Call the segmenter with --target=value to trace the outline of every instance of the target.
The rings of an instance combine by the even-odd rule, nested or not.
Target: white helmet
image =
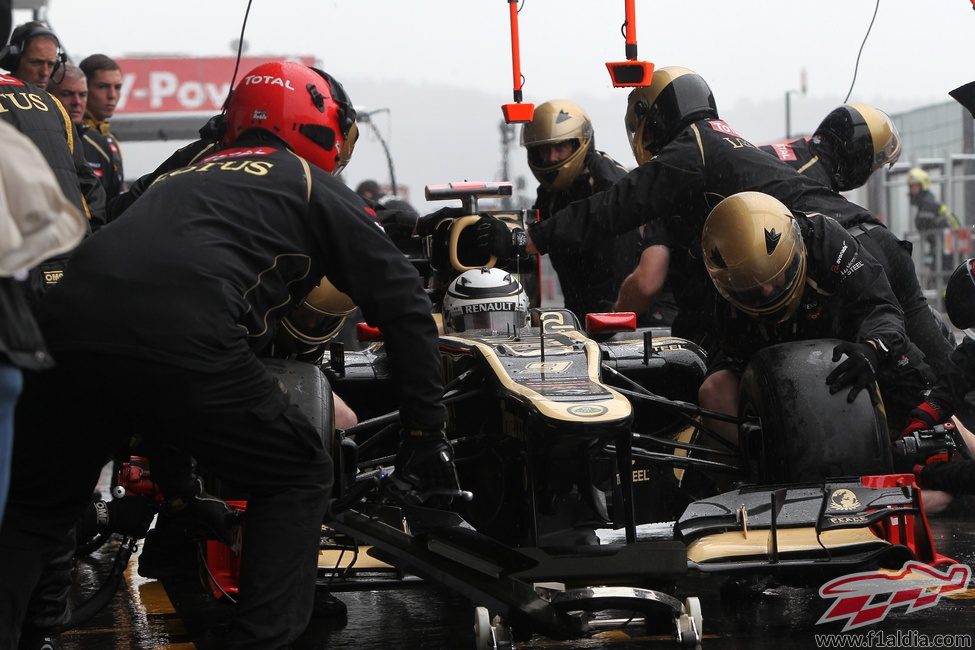
[[[495,268],[484,268],[464,272],[449,284],[442,306],[445,331],[459,332],[475,329],[486,329],[501,331],[524,327],[528,324],[528,298],[521,284],[508,272]]]

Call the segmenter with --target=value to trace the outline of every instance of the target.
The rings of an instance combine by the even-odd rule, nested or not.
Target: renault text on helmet
[[[638,163],[643,164],[652,158],[686,126],[696,120],[709,117],[717,119],[718,113],[712,92],[703,78],[692,71],[681,67],[665,67],[654,71],[651,86],[635,88],[629,95],[625,121],[625,126],[632,150]]]
[[[270,62],[258,66],[245,75],[234,90],[228,104],[224,143],[230,145],[249,129],[262,129],[272,133],[284,141],[293,152],[329,173],[339,173],[350,159],[358,133],[355,121],[355,111],[342,86],[325,72],[292,62]]]
[[[445,330],[459,332],[475,329],[488,329],[499,332],[512,332],[528,324],[528,298],[521,284],[508,272],[496,268],[465,271],[451,282],[444,297],[442,308]]]
[[[552,100],[536,107],[532,121],[522,128],[521,145],[527,148],[529,167],[542,186],[554,192],[564,191],[576,180],[585,168],[594,145],[591,120],[584,110],[575,103],[565,100]],[[549,151],[561,145],[569,148],[567,157],[551,156]]]
[[[788,208],[774,197],[758,192],[743,192],[725,198],[709,214],[702,233],[702,250],[707,270],[720,294],[738,308],[749,315],[779,322],[786,320],[793,314],[802,296],[806,273],[806,253],[798,224]]]
[[[895,126],[885,113],[869,105],[854,103],[841,106],[830,112],[816,130],[814,137],[827,144],[835,157],[834,183],[838,191],[852,190],[864,184],[873,172],[885,165],[893,165],[899,158],[901,151],[899,135]]]

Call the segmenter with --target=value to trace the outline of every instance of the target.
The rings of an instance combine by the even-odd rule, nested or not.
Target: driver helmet
[[[324,71],[293,62],[269,62],[260,65],[248,72],[237,85],[229,99],[225,123],[224,145],[231,145],[244,133],[252,129],[262,129],[272,133],[284,141],[295,154],[331,174],[338,174],[350,160],[358,135],[355,109],[340,83]]]
[[[975,258],[966,260],[954,270],[948,282],[945,291],[945,305],[948,316],[951,321],[958,329],[965,330],[975,327]]]
[[[782,323],[792,316],[799,304],[804,289],[806,273],[806,252],[798,223],[788,208],[774,197],[758,192],[743,192],[725,198],[709,214],[702,233],[702,248],[707,270],[720,294],[736,307],[751,316]]]
[[[593,128],[589,117],[581,107],[567,100],[551,100],[540,105],[535,109],[532,121],[524,126],[521,135],[521,143],[527,150],[529,167],[540,184],[552,192],[566,191],[583,171],[594,147]],[[552,163],[544,157],[545,146],[569,143],[573,149],[566,159]]]
[[[442,308],[445,332],[460,332],[476,329],[487,329],[497,331],[513,330],[527,326],[529,303],[527,295],[519,281],[508,272],[495,268],[483,268],[464,272],[451,282],[444,297]]]
[[[832,110],[815,131],[814,138],[824,140],[832,144],[837,159],[834,180],[837,191],[848,191],[862,186],[873,172],[885,165],[893,165],[900,157],[901,149],[898,131],[886,113],[866,104],[850,103]]]

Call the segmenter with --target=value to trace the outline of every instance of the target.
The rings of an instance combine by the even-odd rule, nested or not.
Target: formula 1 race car
[[[579,639],[612,628],[641,625],[651,634],[671,631],[681,645],[698,646],[704,631],[700,600],[672,596],[687,574],[772,577],[787,585],[816,586],[841,575],[875,568],[898,569],[911,559],[939,566],[952,561],[936,553],[913,475],[894,475],[882,403],[863,392],[852,404],[824,389],[835,341],[808,341],[768,347],[754,357],[742,378],[739,416],[707,412],[693,403],[706,368],[704,351],[662,329],[635,329],[633,314],[590,315],[585,327],[566,309],[534,309],[529,322],[444,329],[439,340],[446,382],[447,427],[462,488],[449,505],[418,505],[417,495],[403,494],[390,479],[400,423],[380,332],[360,323],[361,350],[349,350],[333,339],[319,365],[293,359],[267,359],[266,367],[321,434],[335,464],[334,497],[325,523],[319,567],[328,590],[398,584],[411,575],[445,586],[474,603],[475,644],[478,649],[511,647],[537,633],[555,639]],[[423,245],[429,255],[417,263],[432,274],[429,283],[436,303],[456,274],[498,264],[471,244],[472,227],[480,222],[477,199],[512,191],[509,184],[466,184],[433,189],[437,198],[461,198],[466,215],[439,222]],[[335,333],[352,308],[323,281],[326,298],[313,306],[313,319],[285,321],[284,328],[316,330],[295,353],[305,357]],[[215,599],[234,595],[240,557],[223,543],[209,539],[200,568]],[[81,624],[112,598],[136,543],[126,537],[106,583],[60,629]],[[122,464],[115,489],[159,500],[158,490],[142,462]],[[364,419],[342,432],[334,428],[332,389]],[[738,424],[739,445],[722,439],[701,422],[702,416]],[[937,452],[946,438],[926,433],[902,444]],[[525,226],[526,213],[493,213],[514,228]]]
[[[389,480],[398,426],[380,333],[362,325],[363,351],[349,351],[332,344],[321,365],[332,386],[365,420],[331,439],[338,470],[330,527],[370,548],[367,554],[405,571],[449,587],[474,602],[477,647],[506,647],[537,632],[553,638],[576,638],[637,618],[654,632],[670,626],[679,642],[693,646],[701,641],[702,619],[698,599],[676,600],[665,591],[689,571],[769,574],[786,583],[807,585],[867,567],[899,568],[907,558],[937,564],[948,560],[936,554],[912,475],[893,475],[884,414],[865,391],[851,404],[823,387],[835,341],[809,341],[769,347],[754,358],[742,379],[740,418],[704,411],[692,403],[705,369],[704,353],[694,344],[658,330],[635,330],[632,315],[590,316],[585,330],[570,311],[535,309],[527,326],[444,331],[441,340],[451,441],[464,495],[445,508],[420,507],[396,494]],[[510,184],[466,184],[436,188],[437,198],[460,198],[468,215],[438,225],[426,246],[440,293],[459,272],[496,264],[464,247],[478,221],[477,199],[510,191]],[[738,423],[741,443],[734,446],[702,425],[701,415]],[[638,524],[671,521],[667,538],[639,539]],[[624,543],[596,544],[597,530],[624,529]],[[512,227],[523,226],[526,215],[504,215]]]

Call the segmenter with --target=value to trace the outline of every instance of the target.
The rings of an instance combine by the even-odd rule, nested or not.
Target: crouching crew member
[[[700,388],[701,407],[732,414],[738,414],[738,384],[748,359],[761,348],[781,342],[822,338],[840,338],[846,340],[834,348],[833,361],[846,357],[826,378],[831,394],[849,388],[846,397],[851,403],[862,389],[869,389],[877,377],[891,423],[905,422],[913,396],[922,394],[925,383],[914,376],[916,369],[895,367],[906,341],[902,314],[881,266],[861,248],[854,237],[833,220],[814,213],[806,214],[791,211],[775,198],[756,192],[741,192],[722,201],[708,216],[702,236],[702,251],[707,271],[723,299],[716,322],[721,329],[721,350],[710,363],[709,374]],[[710,423],[730,439],[736,436],[734,425]]]
[[[457,491],[450,447],[442,433],[445,416],[436,326],[417,273],[373,221],[361,200],[330,174],[349,158],[356,113],[341,86],[327,74],[295,63],[265,63],[244,76],[229,102],[223,147],[193,165],[161,175],[130,210],[132,214],[77,248],[69,276],[44,301],[39,320],[58,364],[49,375],[29,377],[21,410],[8,509],[0,537],[0,647],[15,647],[27,599],[49,555],[84,510],[107,454],[137,426],[144,435],[178,447],[218,478],[242,487],[248,495],[237,613],[228,641],[232,647],[286,647],[304,630],[311,613],[320,531],[332,480],[332,464],[319,433],[297,409],[254,353],[269,343],[275,322],[326,276],[384,332],[392,371],[400,388],[403,438],[395,472],[417,490]]]

